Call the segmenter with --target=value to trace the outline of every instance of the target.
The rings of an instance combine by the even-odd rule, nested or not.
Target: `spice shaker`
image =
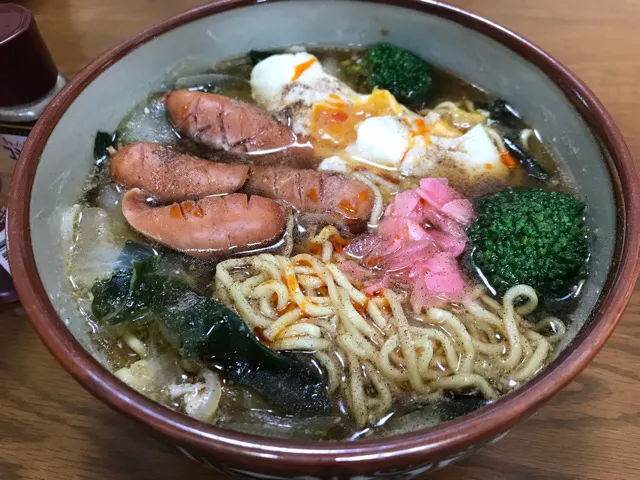
[[[66,83],[66,79],[60,74],[47,48],[30,11],[20,5],[9,3],[0,3],[0,182],[0,278],[0,304],[16,300],[7,257],[5,224],[6,209],[10,181],[13,168],[19,156],[23,145],[33,126],[47,105]]]

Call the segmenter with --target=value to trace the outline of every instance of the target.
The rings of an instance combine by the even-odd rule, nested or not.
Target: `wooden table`
[[[216,478],[215,474],[177,454],[149,437],[145,432],[89,395],[63,371],[34,334],[20,306],[0,308],[0,480],[119,479],[143,480]],[[456,480],[493,479],[557,479],[640,479],[640,293],[638,289],[619,328],[589,368],[533,418],[514,429],[504,441],[455,466],[428,478]],[[640,2],[636,0],[538,0],[532,3],[509,0],[455,0],[455,4],[489,18],[519,32],[552,53],[590,85],[618,121],[634,153],[640,159],[640,129],[637,122],[640,109],[640,27]],[[62,72],[71,77],[100,52],[140,30],[185,9],[205,2],[197,0],[27,0],[20,2],[32,10]]]

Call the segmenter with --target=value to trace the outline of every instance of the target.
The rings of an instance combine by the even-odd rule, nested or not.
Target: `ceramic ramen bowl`
[[[223,0],[183,13],[146,31],[103,54],[77,75],[49,106],[26,143],[14,175],[9,208],[9,256],[18,293],[37,332],[62,365],[97,398],[165,438],[191,458],[228,473],[251,478],[409,478],[447,465],[504,436],[516,423],[528,417],[577,375],[601,348],[621,316],[637,279],[640,242],[640,185],[630,154],[616,125],[592,92],[561,64],[528,41],[491,22],[438,2],[410,0],[360,1],[279,1]],[[435,427],[391,437],[348,442],[294,442],[242,434],[204,424],[152,402],[118,380],[92,346],[86,326],[67,285],[60,232],[60,212],[75,202],[93,165],[93,140],[96,130],[112,131],[132,106],[160,85],[167,72],[186,60],[207,65],[252,50],[300,44],[337,45],[368,44],[385,41],[410,49],[430,62],[508,101],[539,131],[587,204],[588,225],[594,233],[590,272],[579,307],[573,315],[585,323],[550,366],[518,390],[473,413]]]

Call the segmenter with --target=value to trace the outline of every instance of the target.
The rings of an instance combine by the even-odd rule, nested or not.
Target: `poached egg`
[[[458,173],[463,172],[471,179],[480,175],[506,176],[508,168],[501,160],[500,153],[481,123],[464,133],[447,123],[434,111],[423,117],[402,106],[389,91],[376,89],[369,95],[359,94],[333,75],[327,73],[317,58],[308,52],[273,55],[260,62],[253,68],[250,80],[254,99],[276,117],[289,123],[295,134],[310,139],[318,155],[325,158],[319,168],[344,173],[353,170],[363,163],[386,170],[396,171],[405,175],[424,177],[435,169],[455,168]]]

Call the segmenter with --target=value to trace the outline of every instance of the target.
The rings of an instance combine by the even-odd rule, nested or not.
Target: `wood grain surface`
[[[54,480],[89,479],[118,480],[208,479],[221,477],[175,453],[173,449],[157,442],[127,419],[115,413],[87,393],[66,374],[36,337],[19,305],[0,307],[0,480]],[[454,466],[428,478],[455,480],[550,479],[559,480],[640,479],[640,293],[637,289],[618,330],[585,372],[530,420],[516,427],[503,441]],[[537,0],[533,2],[506,0],[454,0],[454,4],[494,20],[533,40],[573,70],[594,90],[619,123],[636,158],[640,159],[640,82],[640,0]],[[31,0],[19,2],[31,9],[61,71],[71,77],[96,55],[142,29],[183,10],[206,2],[195,0]]]

